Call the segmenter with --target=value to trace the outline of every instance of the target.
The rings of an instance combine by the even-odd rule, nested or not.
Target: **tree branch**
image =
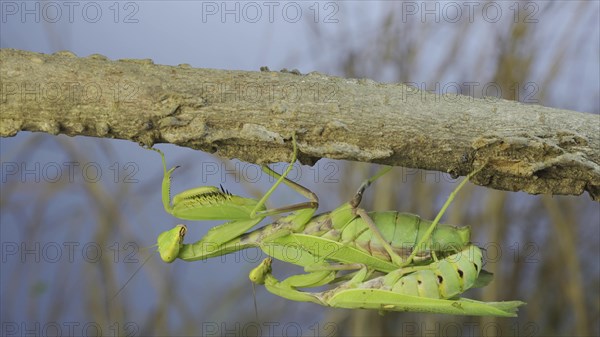
[[[311,163],[322,157],[360,161],[449,172],[455,175],[465,175],[476,167],[487,165],[474,179],[475,183],[497,189],[538,193],[579,195],[587,190],[594,200],[600,200],[600,116],[497,99],[475,99],[467,96],[439,95],[418,90],[402,84],[381,84],[370,80],[337,78],[317,73],[299,75],[292,72],[259,72],[194,69],[187,65],[173,66],[154,65],[151,60],[127,60],[111,61],[99,54],[80,59],[67,51],[49,55],[3,48],[0,52],[0,78],[2,82],[2,108],[0,136],[8,137],[25,130],[51,133],[125,139],[149,145],[165,142],[202,150],[228,158],[235,157],[248,162],[260,163],[289,160],[290,145],[284,142],[297,133],[301,161]]]

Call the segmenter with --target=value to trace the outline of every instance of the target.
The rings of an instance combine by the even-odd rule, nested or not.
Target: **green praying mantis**
[[[439,263],[470,246],[470,228],[439,224],[440,219],[458,191],[478,170],[470,174],[452,193],[434,220],[427,221],[414,214],[394,212],[368,212],[358,207],[365,189],[392,168],[386,168],[364,182],[351,200],[332,211],[315,215],[319,200],[313,192],[286,178],[297,158],[297,143],[292,136],[293,153],[291,163],[281,175],[264,165],[263,171],[277,180],[260,200],[233,195],[222,188],[203,186],[184,191],[170,198],[170,178],[176,167],[167,170],[164,154],[159,149],[153,149],[161,155],[164,172],[162,184],[162,203],[167,212],[178,218],[188,220],[231,220],[213,228],[200,240],[191,244],[182,243],[188,228],[182,224],[160,234],[157,240],[159,254],[164,261],[169,263],[177,259],[192,261],[219,256],[252,247],[259,247],[270,257],[304,267],[306,274],[293,276],[280,283],[270,273],[270,258],[250,273],[251,280],[256,283],[264,283],[269,291],[289,299],[298,300],[304,295],[296,289],[326,285],[350,278],[345,284],[325,295],[307,295],[316,298],[345,298],[352,288],[382,278],[381,284],[394,283],[388,279],[400,273],[404,279],[415,273],[420,274],[416,269],[439,270]],[[428,297],[411,294],[398,294],[403,302],[412,303],[410,307],[400,303],[395,308],[408,308],[413,311],[431,311],[436,305],[440,312],[454,314],[475,315],[485,312],[498,316],[514,316],[516,308],[525,303],[516,301],[488,304],[464,299],[456,304],[448,304],[446,298],[428,299],[431,303],[420,306],[414,301]],[[268,210],[264,204],[281,182],[306,197],[310,201]],[[266,217],[287,212],[295,212],[270,224],[248,232]],[[361,307],[328,300],[320,299],[312,301],[324,305],[346,307]],[[381,310],[392,310],[392,304],[385,304],[373,297],[374,304],[379,303]],[[340,278],[335,277],[342,270],[353,271]],[[463,286],[456,295],[471,287]],[[383,288],[372,291],[394,292]],[[473,279],[479,277],[479,270]]]

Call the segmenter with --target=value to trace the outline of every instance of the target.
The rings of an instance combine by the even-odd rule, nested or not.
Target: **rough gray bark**
[[[402,84],[381,84],[370,80],[337,78],[317,73],[301,75],[290,72],[259,72],[194,69],[187,65],[171,66],[154,65],[151,60],[127,60],[111,61],[100,55],[78,58],[67,51],[49,55],[8,49],[0,50],[0,78],[2,82],[2,108],[0,136],[8,137],[25,130],[51,133],[125,139],[149,145],[166,142],[214,153],[223,157],[259,163],[289,160],[289,140],[292,133],[297,133],[301,162],[311,163],[322,157],[360,161],[441,171],[463,176],[480,165],[486,165],[473,181],[478,184],[497,189],[538,193],[579,195],[587,190],[594,200],[600,200],[600,116],[497,99],[475,99],[465,96],[442,96],[417,90]]]

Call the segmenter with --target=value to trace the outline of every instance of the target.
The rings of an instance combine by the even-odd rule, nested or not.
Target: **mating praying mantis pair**
[[[162,202],[166,211],[177,218],[187,220],[230,220],[213,228],[200,240],[191,244],[183,244],[187,228],[184,224],[159,234],[157,241],[158,251],[162,259],[169,263],[176,259],[195,261],[223,255],[251,247],[259,247],[269,256],[249,273],[253,283],[262,284],[272,293],[291,300],[310,302],[332,307],[377,309],[381,311],[413,311],[465,315],[496,316],[516,316],[517,309],[526,303],[519,301],[495,302],[482,302],[459,297],[465,291],[473,287],[484,286],[491,281],[491,274],[481,269],[483,262],[481,250],[470,242],[470,228],[439,224],[440,219],[456,194],[478,170],[471,173],[451,194],[433,221],[424,220],[417,215],[392,211],[382,212],[367,212],[359,207],[364,192],[368,186],[392,169],[388,166],[362,183],[353,198],[332,211],[315,215],[318,205],[318,197],[312,191],[286,178],[298,156],[296,138],[292,136],[293,155],[290,164],[281,175],[266,166],[261,167],[264,172],[277,180],[260,200],[233,195],[222,188],[207,186],[192,188],[170,198],[170,178],[176,167],[167,170],[165,156],[159,149],[152,149],[161,154],[164,172],[162,184]],[[310,201],[272,209],[266,209],[265,202],[282,182]],[[280,282],[272,275],[271,263],[273,258],[303,267],[306,273],[291,276]],[[266,217],[287,212],[294,212],[268,225],[249,231]],[[331,289],[321,292],[302,291],[297,289],[317,287],[331,284]]]

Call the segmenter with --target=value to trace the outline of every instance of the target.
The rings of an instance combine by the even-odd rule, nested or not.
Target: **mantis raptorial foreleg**
[[[365,279],[369,273],[365,265],[358,264],[346,265],[339,265],[323,266],[323,268],[316,268],[312,271],[304,274],[293,275],[280,282],[276,281],[271,273],[272,258],[265,259],[255,268],[250,272],[249,277],[252,282],[256,284],[263,284],[268,283],[269,291],[282,297],[297,301],[309,301],[321,304],[312,294],[298,291],[295,288],[309,288],[322,286],[335,282],[337,271],[344,270],[358,270],[349,282],[356,283]]]
[[[190,189],[176,195],[171,199],[170,195],[171,183],[171,174],[178,166],[167,170],[165,155],[158,149],[150,148],[161,155],[164,173],[162,184],[162,202],[166,211],[179,219],[192,220],[238,220],[255,219],[305,208],[318,208],[318,199],[315,194],[303,187],[285,178],[292,169],[297,157],[297,146],[294,134],[292,138],[293,151],[290,164],[286,169],[283,174],[279,175],[268,167],[263,167],[264,172],[278,179],[264,195],[260,200],[240,197],[229,193],[220,188],[212,186],[204,186]],[[273,192],[283,182],[311,200],[309,202],[301,203],[273,209],[266,209],[265,204]]]

